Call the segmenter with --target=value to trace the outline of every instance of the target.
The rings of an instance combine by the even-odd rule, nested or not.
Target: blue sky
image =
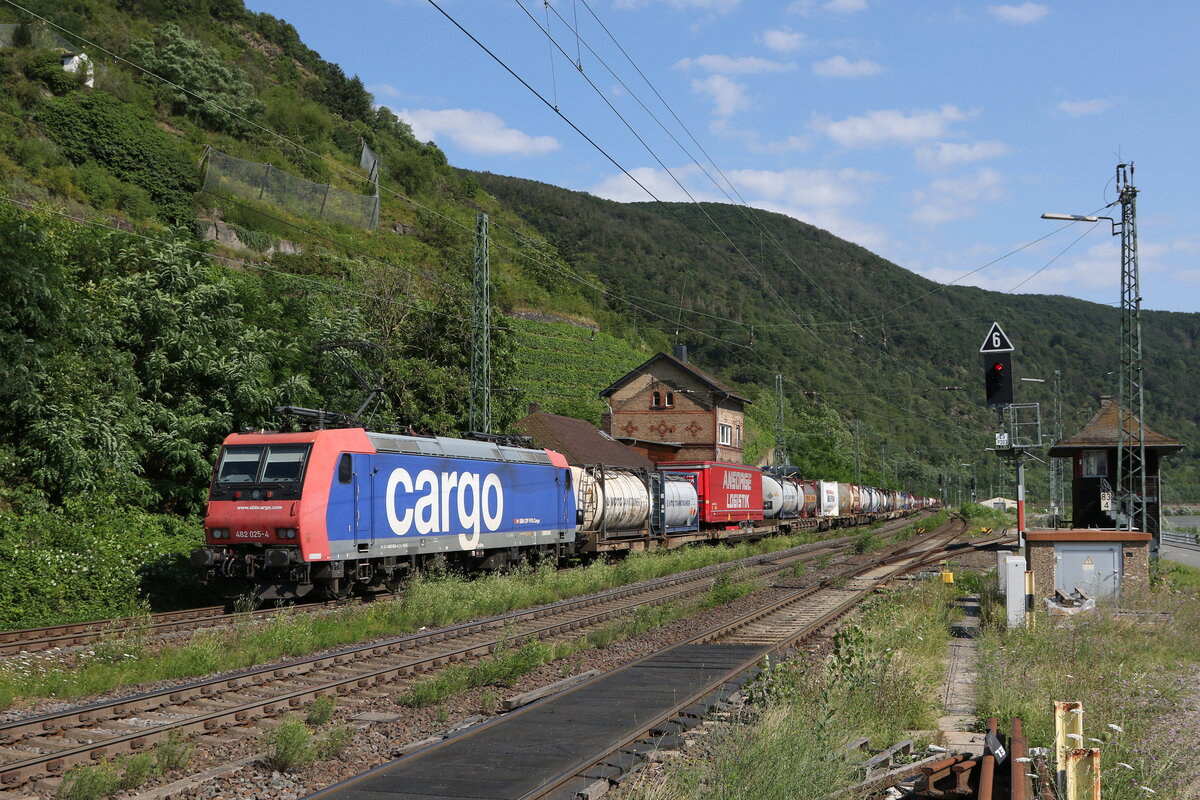
[[[1112,179],[1118,160],[1135,163],[1143,308],[1200,311],[1200,202],[1195,194],[1197,105],[1191,85],[1200,71],[1194,37],[1200,26],[1200,4],[1189,2],[954,2],[950,0],[554,0],[548,8],[539,0],[437,0],[442,8],[661,200],[694,199],[741,202],[793,216],[860,244],[925,277],[1004,291],[1065,294],[1111,305],[1119,303],[1119,247],[1107,224],[1065,226],[1038,218],[1043,211],[1089,214],[1117,199]],[[247,0],[248,7],[288,19],[308,45],[362,79],[380,103],[411,123],[420,139],[437,141],[455,166],[529,178],[617,200],[649,200],[647,194],[426,0],[346,0],[335,7],[326,0]],[[1047,234],[1054,235],[967,277],[960,277]]]

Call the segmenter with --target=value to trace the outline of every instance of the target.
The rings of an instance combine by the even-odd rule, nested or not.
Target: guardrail
[[[1163,530],[1160,535],[1161,541],[1169,543],[1181,544],[1195,546],[1200,546],[1200,534],[1187,532]]]

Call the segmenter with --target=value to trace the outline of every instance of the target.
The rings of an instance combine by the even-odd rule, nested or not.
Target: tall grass
[[[711,756],[703,762],[676,763],[652,786],[639,786],[624,797],[639,800],[659,800],[702,797],[706,800],[800,800],[823,797],[834,789],[854,783],[861,754],[844,751],[847,741],[866,735],[876,747],[886,747],[907,736],[909,730],[932,728],[936,716],[935,689],[941,682],[953,593],[941,584],[930,581],[874,601],[856,624],[845,628],[836,636],[834,654],[826,663],[799,661],[768,665],[749,691],[753,702],[743,720],[715,734],[719,738],[708,746]]]
[[[0,710],[23,698],[79,698],[123,686],[162,680],[194,677],[266,663],[282,657],[298,657],[329,648],[499,614],[667,575],[784,549],[813,541],[813,534],[799,534],[728,546],[700,546],[659,553],[638,553],[614,562],[597,561],[585,567],[557,570],[550,565],[503,575],[493,574],[470,577],[452,574],[414,577],[395,599],[323,613],[280,615],[219,630],[199,631],[184,643],[149,647],[143,630],[117,635],[73,660],[60,654],[33,654],[0,662]]]
[[[987,629],[982,642],[978,695],[981,717],[1022,718],[1031,746],[1051,746],[1054,742],[1052,700],[1081,701],[1084,711],[1084,735],[1100,748],[1105,800],[1127,800],[1151,796],[1144,786],[1164,797],[1183,797],[1189,783],[1200,779],[1194,752],[1197,707],[1200,695],[1200,593],[1194,589],[1160,591],[1124,601],[1125,605],[1174,613],[1172,623],[1154,625],[1101,612],[1055,625],[1040,614],[1036,627],[1008,630],[998,626]]]

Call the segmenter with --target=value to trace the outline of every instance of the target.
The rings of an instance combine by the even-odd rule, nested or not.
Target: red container
[[[697,462],[673,462],[662,466],[672,472],[686,475],[696,486],[699,502],[699,517],[701,524],[716,524],[746,521],[760,521],[764,518],[763,505],[762,473],[754,467],[724,462],[701,461]]]

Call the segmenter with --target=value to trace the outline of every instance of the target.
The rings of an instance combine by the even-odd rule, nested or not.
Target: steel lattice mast
[[[785,445],[786,433],[784,408],[783,377],[781,373],[777,373],[775,377],[777,406],[776,411],[776,429],[775,433],[776,441],[774,453],[774,461],[776,466],[783,466],[787,464],[787,458]]]
[[[474,283],[473,316],[470,367],[470,398],[468,426],[472,432],[491,433],[490,329],[490,272],[488,246],[488,215],[480,213],[477,217],[474,252]]]
[[[1122,213],[1119,229],[1122,267],[1120,357],[1118,406],[1117,483],[1123,517],[1119,522],[1127,530],[1147,531],[1147,511],[1143,371],[1140,308],[1141,300],[1137,248],[1136,217],[1136,189],[1132,184],[1134,169],[1131,163],[1117,165],[1116,179]]]

